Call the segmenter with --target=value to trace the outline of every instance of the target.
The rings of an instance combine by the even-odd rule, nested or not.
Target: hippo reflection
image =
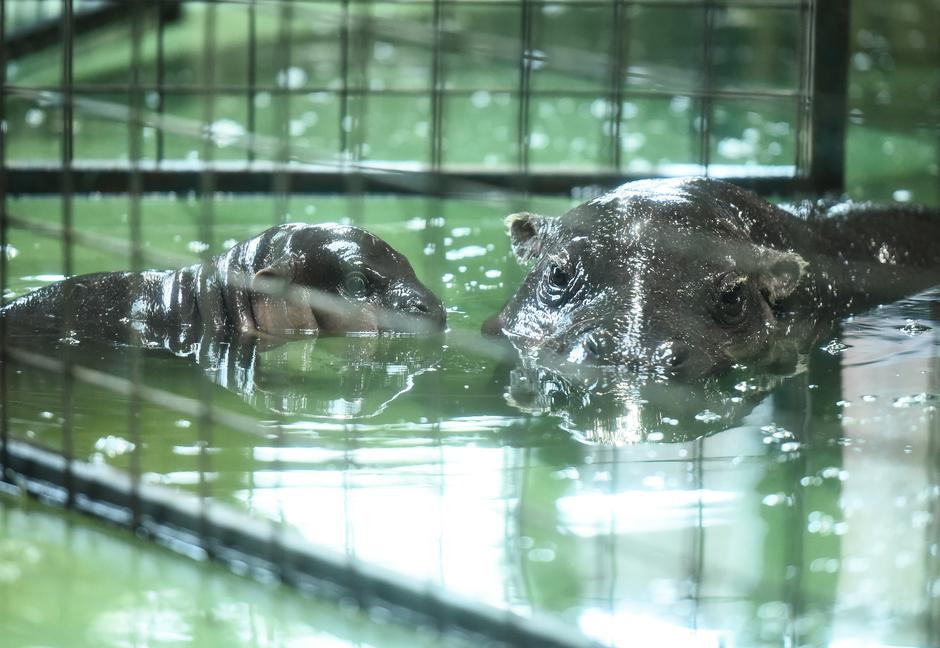
[[[557,417],[560,427],[582,442],[618,444],[651,440],[670,442],[682,442],[720,432],[738,423],[770,392],[791,378],[766,374],[749,375],[733,373],[734,378],[726,381],[681,382],[641,376],[609,366],[550,364],[523,357],[510,373],[503,397],[509,405],[525,413]]]
[[[378,415],[400,396],[410,391],[417,377],[438,365],[442,351],[440,343],[433,340],[413,340],[395,336],[369,336],[343,339],[306,338],[270,345],[257,338],[242,338],[222,342],[215,340],[202,345],[194,358],[206,376],[213,382],[234,393],[258,411],[301,417],[316,420],[364,420]]]
[[[354,226],[290,224],[273,227],[202,263],[175,271],[115,272],[76,276],[29,293],[0,310],[9,336],[22,337],[57,333],[74,342],[90,339],[103,340],[151,348],[163,348],[185,355],[205,336],[229,333],[281,337],[357,333],[441,331],[446,319],[441,302],[418,280],[408,260],[375,235]]]
[[[506,336],[516,348],[530,355],[549,355],[572,363],[626,366],[641,372],[693,378],[722,372],[737,364],[792,366],[798,356],[839,316],[898,298],[940,282],[940,213],[919,207],[809,204],[790,211],[770,204],[750,192],[717,180],[692,178],[633,182],[585,203],[555,219],[524,213],[506,219],[513,249],[520,261],[535,261],[532,270],[502,310],[484,323],[483,333]]]

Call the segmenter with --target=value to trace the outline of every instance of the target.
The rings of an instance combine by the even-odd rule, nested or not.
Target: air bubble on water
[[[490,279],[496,279],[502,276],[502,271],[495,269],[491,269],[484,272],[485,276]]]
[[[851,345],[846,344],[839,340],[832,340],[827,344],[819,348],[833,356],[840,354],[850,347],[851,349]]]
[[[865,394],[861,396],[861,400],[865,402],[874,402],[876,401],[878,397],[876,395],[872,394]]]
[[[278,86],[282,88],[294,89],[298,89],[304,86],[307,81],[307,72],[301,68],[293,66],[286,69],[278,71],[276,78]]]
[[[668,425],[673,426],[677,426],[679,423],[678,419],[667,417],[662,417],[662,423]]]
[[[580,474],[577,468],[572,466],[570,466],[554,472],[550,475],[554,478],[561,480],[576,480],[580,478]]]
[[[892,401],[892,406],[896,408],[905,408],[918,405],[922,405],[931,400],[935,400],[933,396],[926,393],[920,393],[918,394],[901,396],[896,398]]]
[[[479,90],[471,94],[470,100],[472,105],[476,108],[480,109],[488,107],[492,101],[492,96],[490,92],[483,90]]]
[[[27,124],[32,127],[38,127],[44,123],[46,117],[45,112],[37,108],[30,108],[25,114],[25,120]]]
[[[9,244],[8,244],[2,249],[7,259],[10,260],[15,258],[19,255],[19,250],[15,247]]]
[[[238,142],[244,137],[246,132],[244,127],[239,123],[233,120],[224,118],[214,121],[209,129],[209,136],[213,143],[220,148],[225,148]]]
[[[646,137],[641,133],[630,133],[623,136],[622,139],[623,146],[626,151],[635,152],[644,146],[646,142]]]
[[[529,148],[536,150],[542,150],[548,147],[550,140],[549,136],[544,133],[536,131],[529,134],[528,139]]]
[[[236,239],[230,238],[223,241],[222,245],[224,249],[229,249],[236,245],[238,242]]]
[[[134,443],[117,436],[108,435],[108,436],[100,438],[95,442],[95,450],[111,458],[121,455],[127,454],[134,451],[136,447]]]
[[[708,423],[712,423],[721,420],[722,416],[707,409],[695,415],[695,419],[702,422]]]
[[[907,319],[905,325],[899,327],[899,330],[912,337],[932,330],[931,327],[920,323],[915,320]]]
[[[755,143],[747,139],[725,138],[718,143],[718,153],[723,157],[731,159],[737,159],[749,157],[753,155],[755,151]]]
[[[478,245],[470,245],[458,249],[448,250],[445,254],[445,258],[450,261],[483,256],[487,253],[486,248]]]
[[[658,442],[663,440],[665,435],[661,432],[654,431],[646,435],[646,440],[652,442]]]
[[[670,101],[669,109],[673,113],[680,114],[688,111],[692,104],[691,98],[687,96],[675,96]]]
[[[209,244],[202,241],[194,240],[187,243],[187,249],[194,254],[198,254],[204,252],[209,249]]]
[[[869,71],[872,67],[873,63],[870,55],[864,52],[856,52],[851,59],[853,67],[862,72]]]
[[[293,137],[300,137],[306,132],[307,126],[303,120],[299,119],[292,119],[289,123],[289,134]]]
[[[598,119],[605,119],[608,115],[608,102],[603,99],[595,99],[590,106],[590,111],[592,116]]]

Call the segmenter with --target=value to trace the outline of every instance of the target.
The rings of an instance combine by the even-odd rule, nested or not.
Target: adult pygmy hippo
[[[27,294],[0,310],[11,335],[58,334],[79,340],[94,339],[167,349],[183,354],[206,334],[234,333],[278,336],[331,335],[358,332],[423,332],[443,330],[446,315],[439,299],[420,283],[406,258],[370,232],[352,226],[290,224],[275,226],[205,262],[174,271],[114,272],[75,276]]]
[[[631,182],[583,204],[556,220],[523,212],[506,218],[512,247],[520,261],[534,260],[534,267],[502,310],[484,323],[484,333],[506,336],[518,349],[536,355],[544,353],[575,363],[629,366],[645,371],[689,378],[716,373],[737,363],[758,364],[790,359],[814,341],[835,317],[864,309],[940,283],[940,211],[910,206],[877,206],[847,203],[831,205],[811,204],[790,211],[770,204],[752,193],[718,180],[695,178]]]

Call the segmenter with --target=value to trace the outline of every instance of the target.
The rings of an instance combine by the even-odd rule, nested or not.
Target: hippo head
[[[632,182],[579,206],[557,219],[523,213],[506,218],[513,251],[521,261],[534,261],[532,269],[502,311],[483,324],[485,333],[505,336],[522,352],[549,354],[572,363],[625,366],[648,372],[691,378],[716,373],[736,363],[747,363],[765,354],[782,332],[774,309],[796,289],[807,263],[797,254],[769,243],[775,238],[776,208],[747,192],[726,183],[703,179]]]
[[[441,301],[418,280],[408,260],[375,235],[355,226],[290,224],[272,228],[255,238],[239,244],[222,257],[218,268],[242,267],[243,287],[235,301],[245,313],[240,328],[247,331],[278,335],[339,335],[351,333],[424,333],[444,330],[445,314]]]

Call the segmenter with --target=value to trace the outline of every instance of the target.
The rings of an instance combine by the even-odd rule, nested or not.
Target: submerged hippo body
[[[76,276],[29,293],[0,310],[8,335],[16,338],[53,334],[76,340],[102,340],[187,353],[198,340],[227,333],[282,337],[392,331],[424,332],[444,329],[445,314],[440,301],[418,281],[407,259],[378,238],[361,228],[335,225],[290,224],[273,227],[202,263],[172,271],[116,272]]]
[[[789,210],[769,204],[752,193],[724,182],[703,178],[635,181],[583,204],[556,219],[521,213],[506,218],[513,249],[520,261],[535,261],[532,269],[502,310],[484,323],[483,333],[506,336],[516,348],[530,355],[545,355],[571,363],[627,366],[647,372],[690,378],[718,373],[736,364],[758,365],[792,361],[840,315],[859,311],[940,283],[940,213],[921,207],[812,204]]]

